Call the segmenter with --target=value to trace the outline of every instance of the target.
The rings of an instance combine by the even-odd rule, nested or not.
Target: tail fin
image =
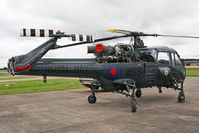
[[[14,75],[16,72],[25,71],[29,70],[33,64],[37,61],[42,58],[42,56],[48,52],[48,51],[56,46],[56,43],[57,39],[53,38],[51,38],[51,39],[34,49],[26,54],[13,57],[9,59],[8,64],[9,72]]]
[[[67,37],[68,38],[72,40],[70,41],[77,41],[94,42],[94,37],[89,35],[80,35],[70,34],[66,34],[63,32],[58,31],[54,34],[53,35],[53,30],[35,29],[21,29],[21,31],[20,35],[24,37],[53,37],[41,45],[31,51],[26,54],[13,57],[9,59],[8,64],[9,72],[14,75],[16,73],[20,73],[20,71],[28,71],[34,63],[41,59],[43,55],[45,55],[49,50],[57,47],[57,43],[56,45],[57,40],[63,37]]]

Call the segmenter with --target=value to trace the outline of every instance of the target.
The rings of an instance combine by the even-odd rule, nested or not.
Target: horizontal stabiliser
[[[53,35],[53,30],[39,29],[21,29],[20,36],[25,37],[52,37]]]

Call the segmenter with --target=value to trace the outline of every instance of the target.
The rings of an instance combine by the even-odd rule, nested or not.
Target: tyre
[[[184,93],[180,92],[178,96],[178,102],[182,103],[185,102],[185,97]]]
[[[130,101],[131,107],[132,112],[135,113],[137,109],[137,103],[135,99],[131,99]]]
[[[88,102],[91,104],[95,103],[97,99],[96,100],[96,96],[92,95],[91,94],[88,98]]]
[[[136,97],[140,98],[142,94],[142,92],[139,88],[137,91],[136,89]]]

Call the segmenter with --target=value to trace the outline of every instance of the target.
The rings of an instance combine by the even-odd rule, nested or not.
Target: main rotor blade
[[[130,37],[135,36],[133,37],[144,36],[151,36],[155,37],[159,36],[166,37],[173,37],[188,38],[199,38],[199,36],[191,36],[171,35],[155,34],[146,34],[142,32],[134,32],[126,30],[115,29],[111,29],[106,31],[112,32],[124,34],[125,35],[118,36],[114,36],[110,37],[102,38],[97,39],[91,42],[86,41],[75,43],[70,44],[66,45],[58,46],[55,48],[53,49],[68,47],[80,45],[84,44],[93,43],[99,42],[106,41],[110,40],[115,39],[126,37]]]
[[[174,37],[187,38],[199,38],[199,36],[187,36],[175,35],[166,35],[156,34],[157,36],[170,37]]]
[[[59,46],[58,46],[55,48],[54,49],[62,48],[74,46],[80,45],[84,44],[93,43],[99,42],[106,41],[110,40],[115,39],[126,37],[130,37],[130,35],[123,35],[121,36],[117,36],[102,38],[96,39],[92,42],[86,42],[88,41],[81,42],[70,44]]]
[[[173,37],[188,38],[199,38],[199,36],[193,36],[179,35],[170,35],[156,34],[146,34],[142,32],[132,31],[117,29],[112,29],[108,30],[105,30],[109,32],[124,34],[126,35],[137,36],[152,36],[157,37],[158,36],[169,37]]]

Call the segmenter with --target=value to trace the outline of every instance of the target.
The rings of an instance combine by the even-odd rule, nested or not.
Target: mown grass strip
[[[8,75],[0,75],[0,77],[4,77],[7,76],[8,78]]]
[[[38,92],[56,91],[60,90],[64,90],[75,89],[84,88],[84,86],[78,81],[80,80],[74,79],[49,79],[47,83],[43,83],[43,81],[41,80],[23,81],[14,82],[0,83],[0,95],[9,94],[29,93]]]
[[[199,69],[186,69],[186,76],[191,77],[199,77]]]
[[[33,78],[35,77],[30,77],[26,76],[28,77],[25,76],[19,77],[5,76],[0,76],[0,80],[5,80],[18,79],[28,79]]]
[[[0,72],[8,72],[8,70],[0,70]]]

